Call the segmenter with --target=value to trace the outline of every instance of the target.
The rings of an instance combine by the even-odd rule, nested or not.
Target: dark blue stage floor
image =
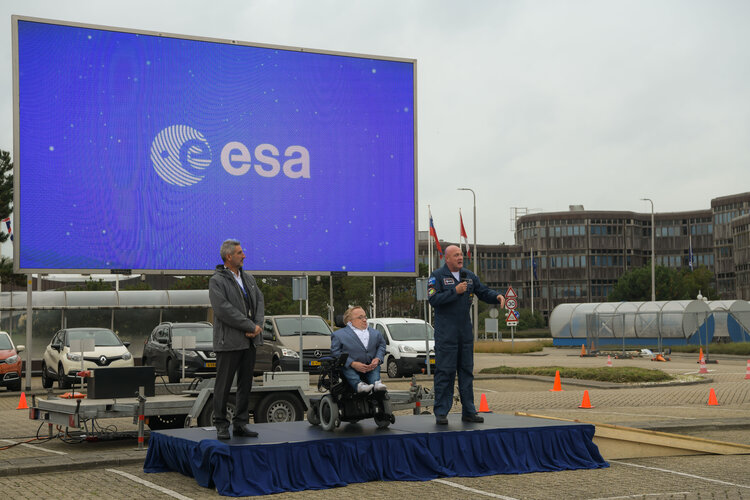
[[[441,477],[508,474],[608,467],[593,441],[594,427],[590,425],[500,414],[484,414],[485,424],[462,423],[460,414],[450,414],[448,426],[436,426],[433,415],[397,416],[395,424],[386,429],[378,429],[372,418],[356,424],[345,424],[331,433],[305,422],[255,424],[251,427],[260,433],[259,438],[233,438],[228,441],[217,441],[214,428],[193,428],[151,432],[144,472],[177,471],[194,478],[204,487],[215,488],[221,495],[234,496],[257,495],[341,486],[351,483],[379,480],[423,481]]]

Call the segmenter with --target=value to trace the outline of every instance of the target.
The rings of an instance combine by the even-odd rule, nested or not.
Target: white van
[[[384,336],[387,348],[384,363],[387,374],[391,378],[410,376],[415,373],[421,373],[426,372],[426,365],[425,336],[429,337],[430,361],[430,373],[434,372],[435,363],[434,352],[434,331],[432,326],[421,319],[401,318],[374,318],[368,320],[369,326],[377,330]]]

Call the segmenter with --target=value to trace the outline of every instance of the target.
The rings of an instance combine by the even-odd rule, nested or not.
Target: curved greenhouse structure
[[[726,341],[750,341],[750,303],[741,300],[729,301],[716,301],[687,300],[681,301],[584,303],[559,305],[551,312],[549,324],[555,346],[578,346],[584,344],[594,348],[600,345],[651,345],[702,344],[720,338]]]

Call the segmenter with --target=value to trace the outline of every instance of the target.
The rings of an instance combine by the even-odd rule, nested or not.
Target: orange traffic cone
[[[584,409],[588,409],[593,408],[593,407],[590,402],[588,390],[585,390],[584,393],[581,405],[578,407]]]
[[[710,391],[709,399],[708,404],[710,406],[719,406],[719,405],[715,392],[713,388],[711,388]]]
[[[748,380],[750,380],[750,360],[748,360],[747,363],[745,379]]]
[[[699,358],[698,362],[700,363],[703,359],[703,354],[702,347],[700,347],[699,350]]]
[[[561,382],[560,377],[559,370],[557,370],[555,376],[554,382],[553,389],[550,389],[550,392],[560,392],[562,391],[561,386]]]
[[[607,367],[611,367],[613,366],[611,358],[611,355],[608,355],[607,362]]]
[[[585,357],[587,353],[586,352],[585,346],[583,343],[581,347],[581,351],[580,355],[581,357]]]
[[[491,412],[488,406],[488,405],[485,394],[483,392],[481,395],[479,412],[482,413],[489,413]]]
[[[698,373],[701,374],[707,374],[709,373],[706,366],[705,359],[701,357],[700,362],[700,368]]]
[[[15,409],[28,409],[25,393],[23,391],[20,397],[18,407]]]

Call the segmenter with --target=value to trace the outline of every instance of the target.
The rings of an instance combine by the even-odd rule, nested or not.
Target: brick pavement
[[[510,413],[520,411],[558,417],[650,428],[673,428],[699,429],[711,426],[711,439],[730,440],[733,435],[747,440],[747,433],[742,434],[750,421],[750,380],[744,380],[746,362],[744,358],[719,358],[719,365],[709,365],[710,372],[703,384],[607,388],[613,386],[563,380],[563,392],[549,392],[553,381],[542,378],[527,379],[478,375],[475,384],[476,400],[484,392],[491,411]],[[100,443],[67,444],[54,440],[34,447],[20,446],[0,451],[0,487],[9,492],[33,491],[35,497],[46,495],[41,483],[60,481],[67,477],[65,471],[77,471],[75,477],[85,477],[92,485],[85,488],[86,494],[75,498],[99,498],[97,484],[107,482],[125,496],[112,493],[111,498],[167,498],[149,488],[133,486],[131,481],[106,472],[104,468],[115,467],[151,480],[156,476],[141,473],[145,452],[136,450],[136,440]],[[527,356],[490,355],[477,354],[476,369],[503,364],[510,366],[603,366],[607,358],[582,358],[563,350],[546,349],[543,355]],[[15,441],[36,435],[38,423],[28,419],[26,410],[15,410],[19,394],[0,392],[0,439]],[[686,488],[684,482],[661,479],[658,490],[678,498],[735,498],[750,497],[750,490],[739,488],[701,490],[702,486]],[[524,481],[534,483],[533,474],[522,477],[468,478],[452,478],[457,483],[468,481],[512,497],[523,488]],[[449,498],[478,498],[475,494],[436,482],[399,484],[399,494],[438,495]],[[365,493],[371,498],[387,498],[378,493],[378,482],[318,492],[289,493],[280,497],[320,498],[348,498]],[[616,360],[617,364],[660,368],[676,374],[696,373],[699,368],[691,356],[673,356],[673,362],[655,365],[647,360]],[[159,474],[160,483],[172,484],[176,490],[192,498],[213,498],[217,495],[183,480],[183,475]],[[521,498],[551,498],[559,488],[546,476],[534,491],[525,493]],[[643,483],[637,479],[652,473],[617,465],[619,482],[632,476],[632,490]],[[589,410],[578,409],[584,389],[588,389],[594,409]],[[720,406],[706,406],[710,387],[715,389]],[[407,389],[408,381],[385,380],[391,389]],[[584,482],[579,497],[590,497],[601,492],[601,488],[586,489]],[[114,419],[121,430],[134,429],[129,419]],[[589,482],[608,473],[604,471],[588,471],[584,475]],[[567,471],[562,482],[568,484],[580,471]],[[719,459],[733,458],[750,467],[747,457],[715,457]],[[723,466],[715,466],[712,473],[721,477]],[[417,377],[424,386],[432,385],[427,377]],[[47,496],[65,498],[52,488]],[[614,496],[628,488],[619,488],[613,494],[600,496]],[[687,462],[694,457],[680,457]],[[457,404],[452,411],[461,411]],[[0,440],[0,447],[8,444]]]

